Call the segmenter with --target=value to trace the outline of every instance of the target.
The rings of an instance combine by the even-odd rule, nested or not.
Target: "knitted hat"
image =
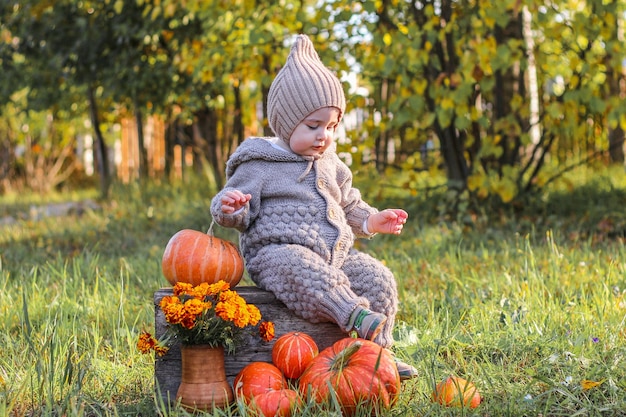
[[[305,35],[298,35],[284,66],[278,73],[270,87],[268,95],[267,109],[269,124],[271,128],[277,136],[287,142],[297,125],[307,116],[318,109],[326,107],[337,107],[340,111],[339,120],[345,111],[345,97],[341,82],[321,61],[310,39]]]

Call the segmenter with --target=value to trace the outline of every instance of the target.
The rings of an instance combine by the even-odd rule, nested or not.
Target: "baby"
[[[355,238],[368,238],[377,233],[400,234],[409,215],[403,209],[387,209],[379,211],[362,200],[360,192],[352,186],[352,172],[337,156],[334,135],[345,111],[345,97],[341,82],[322,62],[308,36],[298,35],[285,64],[276,76],[269,90],[267,108],[269,123],[276,137],[264,138],[249,138],[240,145],[227,162],[227,184],[212,200],[211,213],[216,222],[222,226],[236,228],[240,233],[240,246],[250,278],[261,288],[272,292],[294,313],[311,322],[331,321],[347,332],[355,330],[359,337],[373,341],[387,349],[393,344],[393,329],[398,300],[395,278],[390,270],[372,256],[354,249]],[[396,360],[401,380],[417,376],[416,368]]]

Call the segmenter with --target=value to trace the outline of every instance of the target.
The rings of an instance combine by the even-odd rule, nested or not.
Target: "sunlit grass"
[[[604,200],[606,207],[584,202],[595,197],[575,192],[570,197],[579,203],[580,218],[553,199],[517,217],[503,211],[489,221],[477,212],[472,221],[448,222],[433,213],[421,211],[439,204],[418,199],[406,203],[412,217],[402,236],[379,236],[358,246],[381,259],[395,272],[401,294],[396,330],[396,355],[418,367],[421,377],[406,384],[392,415],[421,416],[465,415],[520,416],[622,415],[626,407],[626,251],[620,235],[620,198]],[[0,237],[0,414],[85,416],[154,415],[159,405],[165,415],[187,415],[183,411],[154,403],[153,358],[139,353],[135,346],[137,334],[153,322],[152,293],[166,283],[160,272],[161,253],[170,236],[181,228],[209,229],[208,205],[214,190],[201,182],[188,186],[163,187],[155,184],[114,188],[113,198],[100,209],[82,214],[2,226]],[[474,381],[485,400],[475,411],[445,408],[431,402],[433,386],[451,373]],[[585,192],[624,193],[626,185],[613,178],[608,190],[590,186]],[[299,416],[335,415],[305,403]],[[610,213],[614,236],[594,227]],[[236,241],[231,230],[217,229],[218,235]],[[10,201],[2,201],[8,213],[17,210]],[[235,415],[236,409],[215,414]],[[395,205],[406,205],[394,195]]]

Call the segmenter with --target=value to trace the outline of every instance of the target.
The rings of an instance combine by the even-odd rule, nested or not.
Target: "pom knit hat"
[[[318,109],[326,107],[335,107],[340,110],[339,121],[345,110],[345,97],[341,82],[321,61],[310,39],[305,35],[298,35],[284,66],[279,72],[272,83],[268,95],[267,109],[269,126],[278,137],[287,142],[297,125],[307,116]]]

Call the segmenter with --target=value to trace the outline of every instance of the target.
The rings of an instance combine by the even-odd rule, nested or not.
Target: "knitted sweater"
[[[296,244],[309,248],[332,266],[340,267],[357,237],[369,237],[363,230],[364,221],[377,210],[363,201],[359,191],[352,187],[352,175],[350,170],[337,156],[334,143],[322,156],[308,157],[284,151],[273,146],[269,138],[249,138],[240,145],[230,158],[226,166],[227,184],[212,200],[211,213],[216,222],[225,227],[233,227],[240,231],[240,248],[246,261],[254,257],[259,250],[270,244]],[[253,196],[245,208],[232,214],[226,214],[221,211],[221,196],[227,191],[235,189]]]

